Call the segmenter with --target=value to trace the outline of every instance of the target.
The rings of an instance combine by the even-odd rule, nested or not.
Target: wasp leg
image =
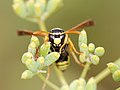
[[[78,52],[75,48],[71,40],[69,39],[71,38],[68,38],[70,51],[76,63],[83,67],[84,67],[84,63],[83,65],[78,59],[75,54],[76,53],[80,55],[82,54],[82,52]],[[75,52],[75,53],[74,54],[74,52]]]
[[[68,40],[68,35],[67,33],[63,44],[60,48],[59,53],[61,54],[62,49],[66,44]]]
[[[70,49],[70,50],[75,52],[75,53],[79,55],[83,53],[78,51],[77,51],[75,47],[74,46],[74,45],[70,39],[69,37],[68,40],[68,41],[71,48]]]
[[[50,65],[48,68],[48,72],[46,78],[46,80],[48,80],[50,76]],[[42,87],[42,90],[45,90],[46,85],[45,81]]]

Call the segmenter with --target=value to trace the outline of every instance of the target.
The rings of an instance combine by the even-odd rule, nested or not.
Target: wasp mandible
[[[80,34],[80,32],[78,30],[82,28],[92,26],[94,25],[94,21],[92,19],[88,19],[90,20],[87,20],[81,23],[70,29],[66,31],[62,30],[64,29],[58,28],[54,28],[49,31],[50,32],[41,31],[41,30],[34,32],[26,30],[20,30],[18,31],[18,35],[31,35],[44,37],[44,42],[49,42],[51,43],[51,47],[50,48],[51,52],[58,52],[60,53],[60,57],[59,58],[56,62],[56,66],[59,67],[57,68],[63,71],[66,69],[67,69],[67,68],[69,64],[69,55],[68,50],[70,50],[70,52],[75,52],[75,53],[80,55],[82,53],[78,51],[77,51],[74,46],[74,45],[68,35],[69,34]]]

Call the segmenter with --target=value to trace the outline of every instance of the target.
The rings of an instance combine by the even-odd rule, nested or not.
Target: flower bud
[[[22,74],[21,79],[29,79],[33,77],[35,75],[29,70],[25,70]]]
[[[44,57],[40,57],[37,59],[37,63],[39,64],[39,67],[38,67],[40,71],[44,66],[44,64],[45,60]]]
[[[40,48],[40,55],[44,57],[46,57],[46,54],[47,56],[50,51],[50,42],[45,42]]]
[[[80,34],[79,33],[78,45],[80,47],[82,43],[87,44],[87,35],[85,30],[82,30]]]
[[[33,41],[38,48],[40,44],[40,43],[38,38],[36,36],[32,36],[31,39],[30,43],[31,42],[32,43]]]
[[[34,58],[33,57],[33,55],[29,52],[27,52],[23,54],[22,59],[21,59],[23,64],[25,64],[26,60]]]
[[[113,63],[108,63],[107,65],[111,73],[113,73],[117,70],[119,69],[118,65],[117,65]]]
[[[70,85],[70,90],[77,90],[77,89],[79,85],[79,80],[74,80]]]
[[[36,2],[34,6],[35,8],[35,15],[40,18],[41,14],[41,10],[40,3],[38,2]]]
[[[49,17],[50,16],[55,12],[60,9],[63,5],[63,1],[61,0],[49,0],[47,4],[46,11],[44,15],[46,16]],[[46,18],[45,16],[44,18]],[[46,14],[47,14],[48,15],[46,15]]]
[[[79,58],[80,62],[84,63],[86,59],[85,57],[85,53],[81,53],[83,54],[79,55]]]
[[[29,60],[26,60],[25,64],[29,70],[33,72],[37,72],[38,68],[38,65],[35,60],[31,59],[27,59]]]
[[[33,42],[31,42],[28,47],[28,52],[32,53],[34,56],[36,53],[36,47],[37,47],[35,43]]]
[[[57,60],[59,59],[60,55],[58,52],[52,52],[46,56],[45,59],[44,65],[47,66],[51,65],[53,63]]]
[[[96,55],[91,55],[91,60],[92,64],[96,65],[100,64],[99,63],[100,58]]]
[[[105,49],[102,47],[97,47],[95,50],[95,54],[98,56],[103,56],[105,52]]]
[[[119,82],[120,80],[120,70],[116,70],[112,75],[112,76],[114,80],[114,81]]]
[[[95,45],[92,43],[91,42],[88,46],[88,49],[90,53],[93,53],[95,49]]]
[[[78,79],[80,80],[74,80],[70,85],[70,90],[85,90],[86,81],[82,78]]]
[[[85,90],[97,90],[97,83],[96,83],[94,78],[93,77],[89,79],[87,83],[86,88]]]
[[[45,12],[46,6],[46,0],[36,0],[36,3],[38,3],[40,7],[41,11],[41,14]]]
[[[35,14],[35,10],[34,12],[35,9],[34,4],[34,0],[30,0],[26,1],[26,4],[28,16],[29,16],[33,17]]]
[[[85,56],[88,56],[89,54],[88,48],[86,44],[84,43],[82,43],[80,47],[80,52],[86,53],[85,54]]]
[[[63,85],[60,90],[69,90],[69,89],[68,85]]]
[[[26,7],[24,1],[25,0],[14,0],[14,3],[12,7],[13,7],[13,9],[17,15],[23,18],[25,18],[27,14]]]

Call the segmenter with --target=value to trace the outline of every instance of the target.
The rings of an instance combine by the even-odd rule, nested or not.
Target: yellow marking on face
[[[61,43],[61,39],[59,38],[55,38],[54,41],[55,44],[60,44]]]

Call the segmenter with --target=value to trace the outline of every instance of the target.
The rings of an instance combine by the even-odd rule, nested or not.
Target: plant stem
[[[90,67],[90,63],[86,63],[81,75],[80,78],[85,78]]]
[[[106,77],[111,73],[108,68],[106,68],[96,76],[95,75],[95,79],[96,83],[98,83]]]
[[[48,80],[46,80],[46,79],[42,74],[38,74],[38,75],[42,81],[43,81],[49,86],[55,90],[60,90],[60,88]]]
[[[108,68],[106,68],[96,76],[95,75],[95,79],[96,83],[98,83],[110,74],[111,74],[111,73]],[[114,63],[120,66],[120,58],[118,58]]]
[[[43,20],[39,20],[41,21],[38,21],[38,24],[41,31],[47,31],[45,23]]]
[[[57,68],[55,64],[53,65],[58,77],[62,85],[67,85],[68,87],[68,85],[62,72],[63,71],[61,71]]]

